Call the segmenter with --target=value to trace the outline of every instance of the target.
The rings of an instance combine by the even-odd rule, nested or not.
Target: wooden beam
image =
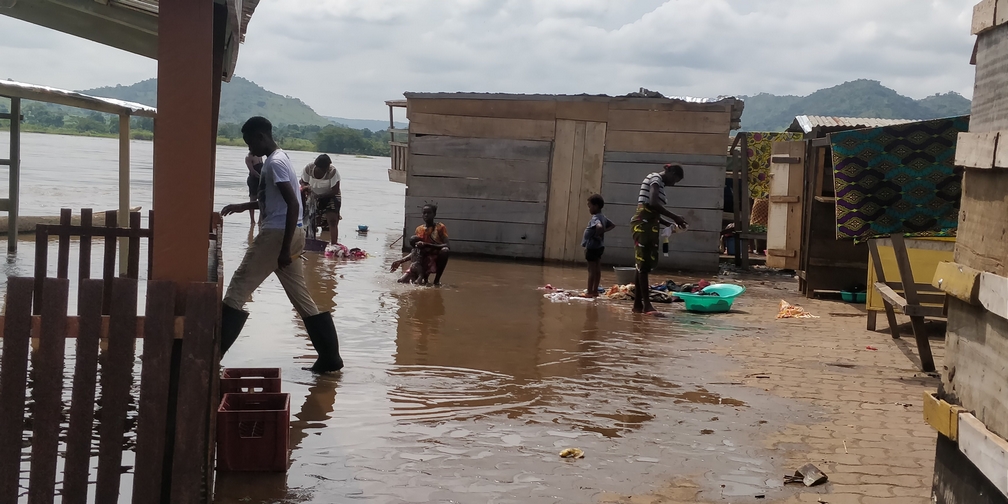
[[[549,120],[458,116],[418,113],[414,113],[410,119],[409,128],[411,134],[438,135],[458,137],[494,138],[526,140],[554,140],[555,120]]]
[[[407,118],[412,122],[424,115],[464,116],[486,118],[501,118],[543,120],[553,121],[556,117],[556,106],[557,102],[545,100],[530,100],[526,101],[516,100],[452,99],[408,99],[407,104]]]
[[[958,445],[959,449],[1002,494],[1008,496],[1008,441],[987,429],[983,423],[970,413],[963,412],[959,414],[958,431]]]
[[[77,338],[80,333],[80,328],[81,318],[78,316],[67,316],[66,338]],[[31,323],[31,338],[38,338],[41,333],[41,315],[33,315]],[[110,320],[109,315],[103,315],[101,319],[100,334],[100,338],[104,339],[108,338]],[[178,316],[175,319],[175,339],[182,339],[182,329],[184,321],[184,317]],[[138,316],[137,321],[136,338],[141,340],[144,336],[144,316]],[[0,314],[0,339],[4,338],[4,328],[5,316]]]
[[[156,219],[153,230],[152,277],[157,280],[169,280],[184,284],[207,281],[208,232],[213,211],[216,132],[215,81],[220,82],[221,75],[215,71],[214,17],[215,3],[201,0],[176,0],[159,4],[158,27],[158,83],[157,90],[158,116],[155,123],[153,209],[165,218]]]
[[[1008,22],[1008,0],[996,0],[995,17],[995,26],[1000,26]]]
[[[997,275],[987,272],[983,272],[980,277],[978,292],[978,299],[980,304],[990,312],[1004,319],[1008,319],[1008,278]]]
[[[923,412],[924,420],[938,432],[953,441],[958,441],[958,436],[959,414],[965,411],[964,408],[951,404],[943,400],[938,399],[935,393],[931,392],[923,392]]]
[[[997,0],[983,0],[974,6],[971,28],[971,35],[977,35],[994,27],[996,22],[996,10]]]
[[[20,121],[12,120],[10,124],[9,165],[9,193],[7,202],[8,222],[8,254],[16,253],[18,241],[19,191],[20,177]],[[17,98],[10,98],[10,110],[13,117],[20,117],[21,100]]]
[[[695,154],[720,155],[725,161],[730,138],[726,134],[714,133],[683,133],[607,131],[606,144],[606,150],[627,152],[681,154]]]
[[[979,304],[978,296],[981,272],[972,268],[952,262],[940,262],[936,269],[931,285],[951,296],[967,303],[975,305]]]
[[[130,116],[122,113],[119,117],[119,193],[118,226],[125,229],[129,226],[130,210]],[[120,257],[120,272],[127,272],[127,262],[129,258],[124,252]],[[120,238],[119,243],[120,250],[127,251],[128,243],[128,238]]]
[[[959,132],[955,155],[955,165],[970,168],[991,169],[994,165],[994,159],[998,136],[998,132],[986,132],[982,133],[964,132]]]

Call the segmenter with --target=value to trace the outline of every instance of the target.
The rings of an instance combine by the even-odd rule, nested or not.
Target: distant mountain
[[[323,116],[328,120],[334,124],[346,126],[355,129],[367,129],[373,131],[385,131],[389,126],[388,121],[360,119],[352,119],[336,117]],[[406,129],[407,123],[395,122],[396,128]]]
[[[743,96],[745,106],[741,121],[743,130],[754,131],[781,131],[787,128],[797,115],[813,115],[855,117],[867,117],[891,119],[929,119],[969,114],[971,101],[954,92],[938,94],[919,100],[904,96],[874,80],[859,79],[829,88],[821,89],[805,97],[791,95],[781,96],[764,93],[749,97]]]
[[[260,115],[267,117],[275,124],[280,125],[288,124],[325,126],[331,124],[330,121],[316,113],[313,109],[299,99],[271,92],[249,80],[236,76],[230,82],[222,84],[219,120],[223,123],[242,123],[251,116]],[[156,107],[156,79],[149,79],[127,86],[103,87],[81,91],[87,94],[136,102]]]

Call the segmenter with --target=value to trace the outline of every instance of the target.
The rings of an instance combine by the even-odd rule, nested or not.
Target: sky
[[[401,98],[403,92],[473,92],[626,94],[643,87],[671,96],[710,97],[761,93],[806,95],[816,90],[860,78],[874,79],[913,99],[951,90],[971,98],[975,68],[969,65],[974,39],[969,32],[974,0],[448,0],[261,0],[248,28],[246,43],[241,47],[236,73],[274,92],[300,98],[322,115],[366,119],[388,118],[384,100]],[[0,15],[0,78],[73,89],[132,83],[155,76],[157,62]]]

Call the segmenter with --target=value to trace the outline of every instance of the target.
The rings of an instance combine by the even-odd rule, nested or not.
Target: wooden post
[[[130,214],[130,116],[126,114],[119,114],[119,198],[118,221],[119,227],[128,227]],[[128,253],[120,253],[120,274],[124,274],[127,270]],[[119,249],[124,252],[127,250],[127,238],[119,238]]]
[[[10,145],[9,168],[9,190],[8,213],[8,253],[16,253],[17,249],[18,237],[19,193],[20,155],[20,98],[10,98]]]
[[[222,75],[214,70],[214,3],[201,0],[177,0],[160,4],[158,23],[158,116],[155,124],[153,206],[159,215],[168,216],[155,221],[153,229],[154,241],[152,277],[156,280],[168,280],[185,284],[205,281],[214,185],[213,175],[216,115],[218,111],[214,106],[215,81],[220,81]]]

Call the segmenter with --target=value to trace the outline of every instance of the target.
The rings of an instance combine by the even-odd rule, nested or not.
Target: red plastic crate
[[[220,380],[220,389],[221,395],[229,393],[249,393],[253,392],[276,393],[281,393],[281,368],[224,368]]]
[[[219,470],[230,471],[262,471],[281,472],[287,469],[289,454],[290,395],[286,393],[229,393],[224,396],[218,409],[217,418],[217,465]]]

